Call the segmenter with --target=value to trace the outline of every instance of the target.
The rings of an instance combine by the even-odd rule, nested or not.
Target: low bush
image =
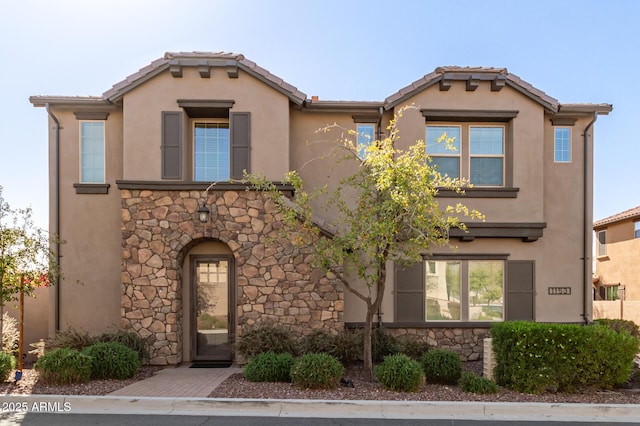
[[[471,372],[464,372],[460,380],[460,385],[461,389],[465,392],[480,394],[494,394],[498,392],[499,388],[497,384],[493,381],[487,378],[481,377]]]
[[[349,329],[345,329],[334,336],[335,347],[335,351],[332,355],[339,359],[343,365],[352,365],[362,358],[363,353],[362,338],[362,334],[360,331],[356,331]]]
[[[386,328],[382,327],[379,327],[372,330],[372,358],[374,362],[382,362],[385,357],[399,353],[401,349],[401,346],[397,338],[390,334]]]
[[[95,379],[118,379],[120,380],[132,377],[138,372],[141,364],[137,352],[120,343],[114,342],[100,342],[83,349],[82,354],[92,358],[91,377]]]
[[[91,374],[92,358],[74,349],[64,348],[58,348],[47,352],[36,361],[34,368],[39,372],[39,379],[46,383],[59,384],[65,384],[86,382],[90,380]]]
[[[617,332],[605,326],[584,326],[572,324],[546,324],[517,321],[492,324],[492,332],[494,353],[497,363],[495,371],[497,383],[521,392],[532,393],[541,393],[547,391],[573,392],[580,389],[611,389],[628,381],[631,375],[635,355],[638,351],[638,341],[626,331]]]
[[[11,354],[16,354],[19,344],[19,336],[18,321],[6,312],[2,315],[2,351]]]
[[[67,331],[59,331],[52,337],[45,339],[45,351],[61,348],[65,348],[74,349],[81,352],[83,349],[96,343],[97,339],[91,336],[86,332],[81,332],[76,330],[71,326]]]
[[[426,352],[421,359],[421,363],[428,383],[449,384],[457,384],[462,374],[462,362],[460,356],[456,353],[452,351],[443,349],[434,349]]]
[[[326,389],[338,386],[340,378],[344,373],[344,368],[337,358],[327,354],[305,354],[295,360],[293,367],[291,369],[291,379],[294,384],[305,389]]]
[[[145,364],[149,362],[150,356],[147,339],[143,338],[138,334],[130,330],[124,329],[118,329],[111,332],[103,333],[97,340],[100,342],[116,342],[122,344],[135,351],[138,355],[139,360],[141,364]]]
[[[406,355],[415,360],[420,360],[422,357],[430,348],[428,343],[424,341],[406,336],[399,340],[400,352]]]
[[[3,381],[7,379],[12,370],[14,370],[16,365],[16,361],[15,357],[11,354],[4,352],[0,352],[0,381]]]
[[[620,319],[598,319],[594,321],[596,324],[604,326],[618,332],[622,330],[626,330],[632,337],[640,338],[640,330],[638,326],[633,321]]]
[[[280,354],[276,354],[272,352],[266,352],[257,355],[250,359],[244,368],[244,376],[251,382],[291,382],[291,369],[294,363],[294,359],[292,355],[287,353]]]
[[[376,378],[385,389],[402,392],[416,392],[424,385],[425,377],[423,370],[420,363],[403,354],[386,356],[383,363],[376,366],[375,371]]]
[[[302,337],[300,344],[300,354],[315,353],[325,353],[336,356],[337,349],[336,344],[336,335],[322,329],[315,330],[311,333]]]
[[[237,344],[237,350],[241,353],[250,358],[260,353],[268,352],[281,353],[289,353],[294,355],[298,353],[297,349],[296,340],[293,334],[290,330],[268,323],[261,323],[256,325],[246,327],[244,331],[241,335]]]

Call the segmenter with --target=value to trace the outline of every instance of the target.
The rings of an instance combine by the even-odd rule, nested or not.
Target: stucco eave
[[[97,109],[102,110],[115,110],[119,108],[111,102],[100,97],[92,96],[40,96],[31,96],[29,99],[30,103],[35,107],[45,107],[48,105],[67,109],[82,110],[93,110]]]

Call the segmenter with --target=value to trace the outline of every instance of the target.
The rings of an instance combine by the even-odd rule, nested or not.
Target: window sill
[[[602,256],[597,256],[596,259],[598,261],[606,261],[610,260],[609,256],[607,255],[600,255]]]
[[[108,194],[109,189],[111,185],[107,183],[101,184],[77,183],[74,183],[74,187],[76,190],[76,194]]]
[[[439,190],[437,197],[448,197],[455,198],[459,197],[474,198],[516,198],[520,188],[508,187],[497,187],[493,188],[485,187],[476,187],[472,188],[468,188],[464,189],[464,195],[451,190]]]
[[[422,322],[395,322],[393,323],[385,322],[381,325],[387,329],[410,328],[422,329],[441,328],[490,328],[492,324],[504,321],[476,321],[472,322],[468,321],[424,321]],[[359,322],[351,322],[349,323],[345,323],[345,327],[354,329],[363,327],[365,323]]]

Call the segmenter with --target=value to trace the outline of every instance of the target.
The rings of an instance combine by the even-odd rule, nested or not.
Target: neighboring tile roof
[[[438,68],[395,93],[385,99],[385,108],[389,109],[404,101],[408,98],[432,85],[437,83],[444,79],[447,74],[460,75],[486,75],[503,76],[506,84],[522,93],[545,107],[553,112],[557,112],[559,105],[558,101],[530,84],[514,74],[509,73],[506,68],[445,66]]]
[[[595,222],[593,226],[595,228],[601,227],[605,225],[630,219],[636,218],[640,218],[640,206],[638,206],[600,220]]]
[[[287,96],[297,104],[301,104],[306,99],[306,95],[295,87],[287,83],[282,79],[274,75],[254,62],[247,59],[242,55],[228,52],[166,52],[163,58],[158,59],[117,83],[110,89],[103,94],[103,98],[113,101],[119,100],[125,93],[141,84],[170,67],[170,64],[176,62],[181,65],[198,66],[211,61],[219,66],[224,65],[236,65],[241,69],[259,79]]]

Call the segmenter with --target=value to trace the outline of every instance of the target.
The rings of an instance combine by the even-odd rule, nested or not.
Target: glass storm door
[[[193,266],[194,274],[192,279],[194,286],[192,305],[194,314],[192,340],[194,344],[193,359],[203,361],[232,361],[231,338],[229,325],[231,319],[229,307],[230,260],[226,258],[215,258],[207,257],[193,259]]]

